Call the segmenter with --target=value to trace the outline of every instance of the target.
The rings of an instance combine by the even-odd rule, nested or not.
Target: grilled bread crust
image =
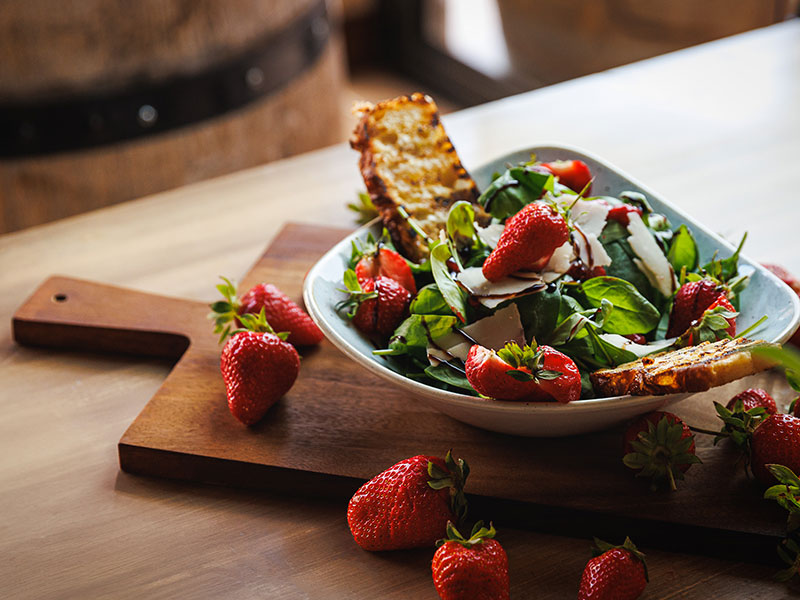
[[[615,368],[596,371],[590,375],[594,390],[598,397],[629,395],[660,395],[685,392],[701,392],[772,367],[775,363],[759,355],[755,355],[750,351],[757,346],[774,345],[761,341],[753,341],[740,338],[700,344],[661,354],[649,356]]]
[[[416,93],[381,102],[376,105],[362,104],[354,110],[361,116],[350,141],[352,147],[361,152],[359,166],[369,194],[396,246],[410,260],[421,262],[428,254],[428,241],[439,239],[439,232],[445,228],[449,207],[461,199],[475,204],[476,217],[480,223],[487,224],[490,218],[476,202],[479,194],[475,183],[462,165],[440,121],[438,110],[432,99],[424,94]],[[425,234],[426,239],[415,231],[400,212],[399,207],[403,208]]]

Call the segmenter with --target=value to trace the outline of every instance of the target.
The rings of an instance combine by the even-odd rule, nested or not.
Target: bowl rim
[[[321,272],[328,261],[350,253],[351,241],[376,227],[381,219],[378,217],[349,234],[324,254],[308,272],[303,285],[303,300],[310,315],[330,341],[348,357],[383,379],[393,382],[420,395],[472,410],[488,410],[507,414],[546,415],[554,412],[580,414],[606,411],[622,405],[631,408],[638,404],[648,403],[654,396],[635,396],[629,395],[587,399],[567,403],[510,401],[483,398],[440,389],[412,380],[380,363],[377,357],[364,355],[328,323],[314,294],[315,283],[321,279]],[[570,153],[577,158],[588,158],[604,166],[667,206],[684,221],[698,224],[720,247],[735,252],[735,246],[688,215],[682,210],[610,162],[582,149],[573,146],[550,143],[543,143],[510,152],[485,162],[472,170],[480,170],[495,162],[504,160],[518,154],[549,150]],[[790,299],[793,310],[793,317],[774,342],[782,344],[790,338],[800,323],[800,299],[791,288],[770,271],[744,254],[740,254],[740,258],[784,289]],[[657,396],[671,402],[690,396],[691,392],[682,392],[675,394]]]

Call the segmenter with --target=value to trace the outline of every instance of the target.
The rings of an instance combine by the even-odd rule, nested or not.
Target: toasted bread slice
[[[440,121],[438,110],[432,99],[425,95],[417,93],[381,102],[376,105],[364,104],[355,109],[361,117],[350,141],[352,147],[361,152],[359,166],[369,194],[399,250],[409,259],[419,263],[428,255],[428,241],[438,239],[440,230],[444,229],[449,208],[455,201],[464,200],[476,204],[476,215],[481,223],[486,224],[490,219],[476,202],[479,195],[476,184],[463,167]],[[421,236],[401,213],[400,206],[425,234]]]
[[[589,375],[597,397],[629,395],[660,395],[684,392],[701,392],[769,368],[777,364],[764,357],[752,354],[751,350],[757,346],[772,345],[762,341],[753,341],[740,338],[701,344],[666,353],[648,356],[612,369],[599,370]]]

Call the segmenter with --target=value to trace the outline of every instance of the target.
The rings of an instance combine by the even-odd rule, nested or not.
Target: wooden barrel
[[[331,7],[323,0],[88,0],[54,6],[51,0],[5,0],[0,6],[0,166],[0,232],[11,231],[237,170],[340,141],[340,113],[338,99],[343,77],[342,52],[332,27]]]

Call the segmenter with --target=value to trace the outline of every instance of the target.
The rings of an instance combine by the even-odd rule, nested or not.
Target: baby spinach
[[[440,364],[436,366],[430,366],[425,369],[425,374],[434,379],[446,384],[469,392],[476,395],[474,388],[470,384],[465,375],[457,370],[445,364]]]
[[[600,308],[605,300],[610,303],[614,308],[608,315],[603,326],[605,332],[623,335],[648,333],[656,327],[661,317],[659,312],[631,283],[615,277],[603,276],[589,279],[582,283],[580,287],[588,302],[593,307]]]
[[[422,315],[412,314],[399,325],[390,339],[388,349],[377,350],[372,353],[379,356],[398,356],[407,354],[419,360],[427,362],[427,348],[431,340],[435,340],[450,332],[456,326],[457,320],[454,316],[430,315]]]
[[[410,305],[410,313],[424,315],[439,315],[454,316],[449,306],[443,297],[436,284],[430,284],[420,289],[417,295],[412,301]]]
[[[447,263],[453,256],[448,244],[441,242],[436,242],[431,246],[430,257],[433,277],[439,290],[447,304],[460,321],[466,323],[466,316],[467,310],[466,305],[465,294],[451,276]]]
[[[540,198],[545,191],[552,191],[554,178],[550,174],[524,166],[518,166],[509,169],[492,181],[488,188],[479,197],[478,202],[495,218],[502,220],[515,214],[526,205]]]
[[[676,274],[680,274],[684,267],[687,272],[693,271],[697,268],[699,261],[699,254],[697,245],[690,231],[685,225],[681,225],[673,236],[669,250],[667,254],[667,258]]]

